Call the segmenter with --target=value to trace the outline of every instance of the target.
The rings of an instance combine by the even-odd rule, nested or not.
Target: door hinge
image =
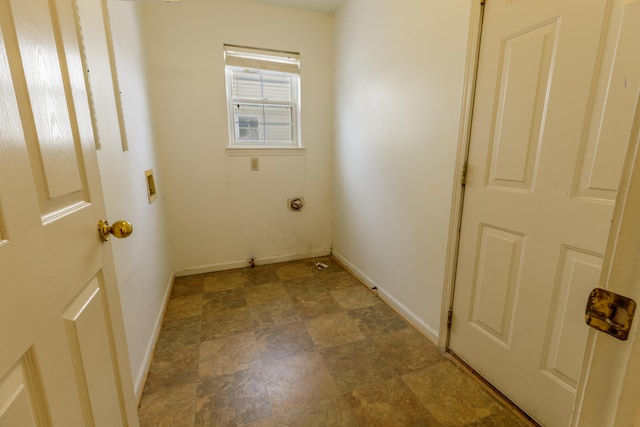
[[[467,171],[467,167],[468,163],[466,162],[465,162],[462,167],[461,178],[461,185],[466,185]]]
[[[447,315],[447,329],[451,329],[453,313],[453,308],[449,308]]]

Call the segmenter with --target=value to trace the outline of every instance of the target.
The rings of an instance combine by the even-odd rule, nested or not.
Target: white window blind
[[[299,73],[300,63],[298,54],[261,50],[225,45],[225,55],[230,142],[230,146],[258,146],[262,147],[287,146],[299,146],[298,128],[299,118]]]

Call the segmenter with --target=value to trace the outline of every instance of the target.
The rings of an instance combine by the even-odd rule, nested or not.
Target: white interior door
[[[584,321],[585,304],[590,290],[598,285],[602,261],[637,98],[637,89],[630,86],[629,76],[614,67],[636,52],[621,53],[615,50],[621,46],[620,12],[628,1],[576,0],[487,0],[480,52],[454,300],[449,348],[543,425],[568,426],[589,330]]]
[[[104,211],[81,59],[73,0],[0,0],[0,426],[117,426],[138,424],[117,287],[115,283],[110,248],[97,239],[97,223]]]

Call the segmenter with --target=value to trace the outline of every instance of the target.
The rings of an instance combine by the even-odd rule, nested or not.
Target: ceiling
[[[299,9],[330,14],[333,14],[344,1],[345,0],[254,0],[257,1]]]

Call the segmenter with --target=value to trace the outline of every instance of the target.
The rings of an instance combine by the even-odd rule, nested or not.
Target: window
[[[299,94],[300,78],[299,69],[300,65],[299,54],[264,50],[225,45],[224,49],[225,59],[230,147],[288,148],[301,146],[299,125],[300,111]]]

